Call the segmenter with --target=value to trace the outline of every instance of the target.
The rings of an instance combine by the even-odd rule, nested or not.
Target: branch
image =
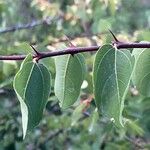
[[[60,17],[53,17],[55,18],[50,17],[46,17],[46,18],[39,20],[35,20],[29,23],[25,24],[19,24],[12,27],[7,27],[3,29],[0,29],[0,34],[6,33],[9,32],[13,32],[17,30],[28,29],[41,25],[49,25],[53,22],[57,21],[59,18]]]
[[[117,46],[118,49],[131,48],[150,48],[150,42],[144,43],[124,43],[118,42],[116,46]]]
[[[33,55],[33,58],[36,58],[38,60],[49,57],[64,55],[69,54],[73,55],[77,53],[87,52],[91,52],[96,51],[101,47],[99,46],[90,46],[88,47],[72,47],[61,50],[56,51],[44,52],[40,52],[40,55],[36,54],[37,55]],[[115,45],[118,49],[133,48],[150,48],[150,42],[146,43],[130,43],[116,42]],[[27,56],[25,55],[11,55],[7,56],[0,56],[0,60],[22,60]]]
[[[33,54],[33,58],[37,58],[38,56],[38,59],[42,59],[44,58],[56,56],[70,54],[74,54],[84,52],[96,51],[98,50],[100,46],[92,46],[90,47],[74,47],[68,48],[61,50],[56,51],[44,52],[40,52],[40,56],[36,55],[38,54],[34,55]],[[25,55],[11,55],[7,56],[0,56],[0,60],[22,60],[27,56]]]

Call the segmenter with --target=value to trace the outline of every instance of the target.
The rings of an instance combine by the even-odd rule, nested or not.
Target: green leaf
[[[150,97],[150,49],[134,49],[132,53],[135,58],[135,66],[132,78],[133,82],[137,88],[137,89],[141,94],[145,96]]]
[[[139,126],[137,121],[133,121],[128,119],[127,121],[126,119],[126,124],[128,131],[131,131],[129,132],[133,134],[131,135],[136,135],[137,134],[141,136],[143,136],[144,132],[144,130]]]
[[[114,16],[116,11],[116,3],[117,5],[116,1],[112,0],[109,0],[108,3],[108,7],[112,16]]]
[[[101,113],[108,118],[114,122],[116,126],[120,127],[123,126],[122,115],[122,113],[124,105],[124,100],[127,93],[133,68],[134,59],[131,56],[130,52],[127,50],[118,50],[110,45],[104,45],[97,52],[94,64],[93,78],[95,101],[99,111],[99,113]]]
[[[14,79],[14,88],[18,98],[20,102],[21,107],[22,119],[23,132],[24,138],[28,129],[28,131],[32,130],[35,126],[37,126],[42,118],[43,110],[45,106],[49,96],[50,92],[50,74],[47,69],[43,64],[38,64],[32,61],[32,56],[29,54],[23,62],[19,70]]]
[[[91,122],[88,130],[89,130],[90,133],[94,132],[93,131],[97,130],[96,127],[97,122],[99,118],[98,112],[96,111],[98,111],[97,108],[96,108],[92,114],[91,117]],[[98,131],[96,131],[96,132],[97,132]]]
[[[77,54],[73,56],[72,55],[68,55],[56,57],[55,61],[56,69],[55,88],[54,86],[55,94],[60,102],[60,104],[62,108],[66,108],[72,105],[78,99],[80,92],[81,85],[84,79],[86,70],[85,61],[83,55],[79,54]]]
[[[13,60],[9,61],[11,60],[7,60],[3,61],[3,74],[7,77],[8,77],[13,74],[14,74],[17,68],[17,62],[15,61],[11,61]]]
[[[11,77],[7,77],[3,82],[0,82],[0,88],[3,88],[11,84],[12,84],[14,77],[15,76]]]
[[[25,42],[20,42],[22,43],[18,42],[16,42],[18,43],[14,46],[9,47],[8,49],[8,53],[12,54],[10,53],[15,54],[13,53],[22,54],[26,54],[33,53],[33,50],[29,44]]]
[[[77,106],[73,112],[71,119],[71,126],[74,126],[76,123],[77,125],[77,123],[79,120],[83,115],[83,110],[86,108],[87,104],[83,102],[81,103],[79,103],[81,104]]]

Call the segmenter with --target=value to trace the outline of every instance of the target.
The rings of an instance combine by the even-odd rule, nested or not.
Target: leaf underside
[[[62,108],[66,108],[74,104],[77,99],[78,99],[80,92],[81,85],[84,79],[86,70],[85,62],[84,58],[82,54],[77,54],[73,56],[71,55],[60,56],[55,58],[56,72],[55,84],[54,88],[55,94],[59,100],[60,101],[60,105]]]
[[[20,102],[21,108],[22,118],[23,134],[25,138],[26,132],[31,130],[36,126],[37,126],[42,118],[43,110],[45,106],[49,96],[50,92],[50,86],[51,82],[50,81],[50,74],[46,67],[42,64],[38,64],[33,62],[32,60],[32,56],[29,54],[23,62],[19,70],[14,79],[14,88],[18,98]]]
[[[116,126],[121,127],[123,126],[122,115],[122,113],[124,105],[124,100],[128,90],[133,69],[134,61],[134,60],[128,50],[118,50],[114,48],[110,45],[104,45],[97,52],[94,64],[93,78],[95,101],[99,111],[100,112],[98,113],[103,115],[114,122]]]

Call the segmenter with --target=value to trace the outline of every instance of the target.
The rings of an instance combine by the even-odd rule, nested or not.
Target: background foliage
[[[86,58],[87,68],[86,79],[83,83],[82,87],[81,96],[77,103],[67,110],[60,110],[57,99],[54,95],[54,80],[55,74],[54,59],[52,58],[43,59],[42,61],[48,68],[51,72],[53,80],[52,81],[52,92],[45,110],[43,118],[40,124],[31,134],[27,135],[26,139],[22,142],[21,116],[19,103],[12,88],[13,77],[18,70],[21,62],[11,61],[0,61],[0,149],[20,150],[29,149],[27,150],[40,149],[44,150],[51,149],[100,149],[113,150],[140,149],[149,149],[150,145],[150,102],[149,98],[145,98],[137,93],[134,88],[129,91],[125,101],[124,115],[127,119],[127,125],[124,130],[115,129],[112,124],[103,118],[98,119],[98,116],[96,111],[94,102],[90,98],[93,91],[92,86],[91,75],[93,60],[93,53],[83,53]],[[19,54],[25,54],[31,50],[28,43],[36,45],[37,49],[42,51],[53,50],[64,45],[65,36],[66,34],[75,46],[87,46],[111,42],[112,38],[108,31],[109,27],[121,41],[150,41],[150,5],[149,0],[60,0],[14,0],[13,2],[10,0],[0,0],[0,22],[1,26],[0,31],[6,27],[19,26],[19,25],[44,19],[47,17],[57,18],[52,21],[47,20],[47,22],[30,29],[20,30],[13,32],[0,34],[0,55]]]

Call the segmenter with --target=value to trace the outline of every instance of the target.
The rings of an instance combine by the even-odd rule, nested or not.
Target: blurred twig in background
[[[52,17],[54,18],[50,17],[47,17],[43,19],[39,20],[33,20],[33,21],[26,24],[18,24],[12,27],[7,27],[3,29],[0,29],[0,34],[4,33],[18,31],[16,30],[28,29],[41,25],[51,25],[51,23],[55,22],[61,17],[57,16],[59,17]]]

